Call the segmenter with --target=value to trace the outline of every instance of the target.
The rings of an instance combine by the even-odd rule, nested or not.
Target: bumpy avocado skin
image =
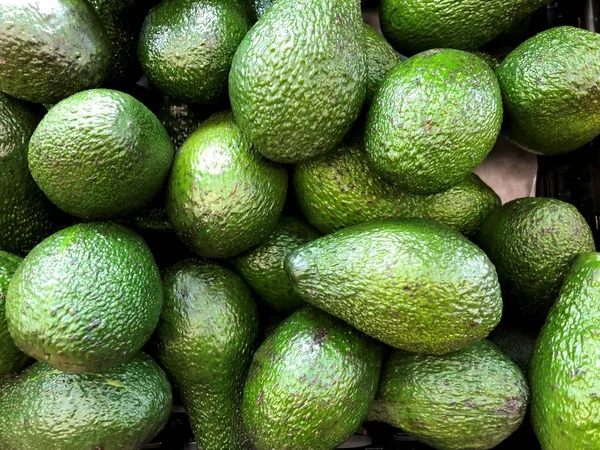
[[[165,368],[181,395],[188,412],[195,438],[203,450],[236,450],[250,448],[242,425],[241,408],[243,386],[258,334],[258,315],[256,306],[248,288],[239,276],[215,263],[196,260],[185,260],[163,271],[165,303],[153,342],[157,358]]]
[[[537,341],[531,362],[530,376],[532,393],[531,416],[533,426],[543,450],[582,449],[594,449],[600,440],[600,418],[598,414],[598,392],[600,388],[600,372],[597,362],[600,357],[600,341],[597,330],[597,325],[600,318],[600,253],[587,253],[578,257],[568,272],[556,302],[549,312],[546,322]]]
[[[197,129],[177,152],[168,185],[166,208],[169,219],[180,239],[199,255],[208,258],[228,258],[248,250],[258,244],[272,232],[276,225],[284,205],[287,191],[287,173],[285,169],[261,157],[234,122],[232,114],[228,112],[214,115]]]
[[[434,49],[416,55],[394,68],[386,77],[377,94],[369,111],[365,132],[365,145],[373,168],[391,182],[408,191],[419,194],[434,194],[448,189],[457,184],[476,168],[490,152],[498,137],[503,119],[502,97],[496,76],[487,63],[473,54],[453,49]]]
[[[365,52],[367,64],[367,92],[365,102],[368,106],[371,103],[379,87],[387,74],[392,69],[401,62],[400,56],[378,31],[371,26],[365,23],[363,26],[364,30],[365,46]]]
[[[485,450],[493,448],[514,432],[524,420],[529,398],[529,390],[526,378],[520,369],[492,343],[486,340],[482,340],[457,352],[439,356],[417,355],[395,350],[385,365],[379,392],[369,415],[371,419],[387,422],[403,429],[406,433],[439,450]]]
[[[295,292],[284,270],[284,259],[293,250],[320,237],[320,233],[301,219],[291,216],[282,216],[272,234],[257,247],[243,254],[232,259],[232,263],[235,269],[257,294],[260,298],[270,309],[279,314],[288,315],[306,304]]]
[[[5,312],[5,302],[8,289],[9,283],[22,260],[20,257],[0,250],[0,381],[4,375],[21,370],[29,360],[29,357],[18,349],[9,333]]]
[[[102,372],[128,360],[139,351],[153,333],[159,318],[163,301],[160,274],[152,255],[142,238],[130,230],[117,224],[96,222],[74,225],[50,236],[32,250],[19,267],[10,283],[6,303],[6,313],[9,331],[17,346],[26,353],[62,371],[73,372]]]
[[[462,0],[458,2],[454,0],[382,0],[380,8],[380,21],[384,35],[397,50],[407,55],[434,48],[452,48],[464,50],[475,50],[510,28],[539,8],[547,4],[548,0],[498,0],[491,2],[484,0]]]
[[[31,176],[27,161],[28,146],[30,138],[40,119],[29,110],[25,103],[0,93],[0,249],[23,256],[29,252],[34,246],[54,231],[61,219],[59,211],[43,194]]]
[[[472,174],[451,189],[432,195],[411,194],[391,184],[370,168],[364,146],[358,144],[342,145],[336,152],[296,165],[293,170],[293,187],[300,208],[309,222],[325,235],[343,228],[375,219],[398,218],[429,218],[446,224],[468,236],[474,235],[485,220],[500,203],[498,195],[476,175]]]
[[[476,243],[484,250],[496,267],[501,284],[504,300],[528,316],[543,321],[562,284],[565,274],[577,256],[582,253],[595,251],[595,245],[591,229],[583,217],[574,206],[556,199],[544,198],[522,198],[510,202],[495,210],[482,226],[476,238]]]
[[[355,432],[365,418],[375,395],[381,371],[382,349],[378,344],[353,328],[315,308],[305,307],[290,316],[268,335],[266,340],[255,353],[244,390],[243,411],[244,424],[256,450],[282,449],[297,450],[331,450],[341,444]]]
[[[91,449],[114,450],[135,450],[142,447],[156,436],[167,422],[171,412],[172,394],[169,382],[164,372],[149,356],[138,354],[130,361],[103,373],[72,374],[61,372],[42,362],[38,362],[24,371],[6,380],[0,387],[0,407],[3,413],[0,417],[0,450],[74,450]]]
[[[157,112],[157,116],[165,128],[171,139],[175,150],[178,150],[185,141],[199,126],[208,116],[204,114],[197,108],[192,105],[180,102],[169,97],[165,96]]]
[[[78,93],[60,102],[51,109],[42,120],[30,140],[28,160],[32,176],[45,194],[65,212],[87,220],[103,220],[122,216],[142,208],[157,194],[168,176],[174,152],[168,134],[158,119],[147,107],[130,95],[112,89],[93,89]]]
[[[509,139],[525,149],[537,154],[548,155],[562,154],[579,148],[600,134],[600,53],[600,35],[583,29],[571,27],[555,27],[540,33],[522,44],[505,58],[497,71],[506,110],[506,120],[503,131]]]
[[[54,103],[79,91],[99,86],[106,77],[111,51],[111,46],[104,28],[98,17],[90,5],[84,0],[23,0],[0,2],[0,90],[10,95],[21,99],[39,103]]]
[[[151,10],[145,20],[141,33],[138,52],[143,71],[153,85],[166,94],[184,102],[214,103],[223,99],[227,93],[227,79],[235,51],[250,27],[247,15],[239,0],[215,0],[207,1],[185,0],[166,0]]]
[[[333,149],[342,139],[358,116],[366,94],[367,76],[362,19],[359,0],[279,0],[272,5],[247,34],[236,51],[229,76],[229,95],[236,122],[262,155],[277,162],[295,163]]]
[[[290,253],[286,259],[285,268],[296,291],[308,303],[344,320],[365,333],[391,346],[409,351],[430,354],[442,354],[458,350],[486,336],[499,322],[502,310],[502,302],[496,270],[488,258],[479,248],[455,231],[446,226],[430,221],[418,219],[392,219],[369,222],[344,229],[311,242]]]

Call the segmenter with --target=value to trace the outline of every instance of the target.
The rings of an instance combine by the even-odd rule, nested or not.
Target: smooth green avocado
[[[600,134],[600,34],[578,28],[565,26],[548,29],[527,40],[508,55],[497,70],[505,106],[506,118],[503,131],[512,142],[536,154],[551,155],[566,153],[584,145]]]
[[[163,370],[149,357],[139,353],[130,361],[103,373],[72,374],[61,372],[42,362],[37,363],[0,385],[0,445],[1,450],[88,450],[137,450],[153,439],[166,424],[171,412],[172,400],[171,387]]]
[[[243,386],[258,334],[258,312],[250,291],[241,278],[229,270],[215,263],[196,260],[186,260],[167,269],[163,272],[165,305],[153,340],[156,356],[171,378],[180,394],[189,415],[194,435],[200,447],[205,450],[237,450],[250,447],[242,424],[241,407]]]
[[[21,99],[39,103],[54,103],[79,91],[99,86],[106,77],[111,55],[111,46],[106,32],[98,16],[86,0],[9,0],[0,2],[0,91]]]
[[[365,143],[371,166],[386,179],[404,190],[418,194],[434,194],[455,186],[477,167],[491,151],[499,135],[503,116],[501,92],[495,74],[486,62],[479,57],[463,51],[448,49],[436,49],[421,53],[396,66],[385,78],[369,111],[365,131]]]
[[[169,136],[160,122],[149,109],[133,97],[120,91],[105,89],[95,89],[77,93],[54,106],[41,121],[34,133],[29,144],[28,162],[33,177],[44,193],[60,208],[71,215],[90,220],[99,220],[118,217],[142,208],[158,193],[168,175],[174,152]]]
[[[440,356],[416,355],[397,350],[392,353],[385,365],[379,392],[369,415],[370,419],[386,422],[397,427],[433,448],[441,450],[483,450],[492,449],[514,432],[524,420],[529,400],[529,390],[526,378],[519,368],[493,344],[485,339],[456,352]]]
[[[244,390],[243,407],[244,424],[250,435],[254,450],[286,449],[291,450],[331,450],[341,444],[357,430],[365,418],[373,400],[380,377],[382,358],[381,347],[363,334],[337,319],[311,307],[306,307],[293,314],[272,331],[254,355]]]
[[[130,359],[149,339],[158,322],[163,302],[162,285],[159,270],[145,242],[131,230],[113,223],[87,223],[72,226],[50,236],[32,250],[18,268],[10,283],[6,303],[6,313],[9,331],[17,346],[27,354],[62,371],[73,372],[98,372],[105,371]]]
[[[476,238],[476,242],[486,253],[496,267],[502,288],[503,297],[507,304],[517,308],[517,312],[543,321],[563,282],[565,274],[577,256],[582,253],[595,251],[595,244],[591,230],[584,218],[574,206],[560,200],[547,198],[522,198],[510,202],[495,210],[482,226]]]
[[[400,56],[379,32],[370,25],[365,23],[363,24],[364,32],[364,48],[367,65],[367,92],[365,101],[366,105],[371,103],[379,87],[387,74],[392,69],[401,62]]]
[[[285,268],[296,291],[305,301],[345,321],[367,334],[391,346],[413,352],[439,354],[455,351],[487,336],[498,323],[502,312],[502,302],[496,270],[483,251],[457,232],[446,226],[430,221],[418,219],[389,219],[369,222],[344,229],[310,242],[289,254],[285,262]]]
[[[287,189],[287,173],[285,169],[261,157],[234,122],[232,114],[228,112],[214,115],[201,125],[185,142],[176,154],[168,185],[166,207],[169,220],[180,239],[199,255],[208,258],[228,258],[248,250],[258,244],[272,232],[276,225],[285,202]]]
[[[267,158],[281,163],[296,163],[334,149],[350,129],[360,112],[367,90],[367,70],[364,48],[364,32],[359,0],[279,0],[268,9],[243,39],[235,54],[229,76],[229,95],[236,122],[261,154]]]

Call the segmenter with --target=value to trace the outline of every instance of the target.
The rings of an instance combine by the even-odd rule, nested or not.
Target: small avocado
[[[214,114],[190,136],[176,154],[168,185],[166,207],[169,219],[178,236],[198,255],[208,258],[229,258],[256,246],[274,230],[284,205],[287,191],[287,173],[285,169],[261,157],[234,122],[231,112]]]
[[[111,52],[111,46],[104,28],[99,18],[86,0],[22,0],[22,1],[0,1],[0,90],[14,97],[38,103],[54,103],[79,91],[99,86],[106,78]]]
[[[574,206],[560,200],[548,198],[523,198],[509,202],[493,212],[482,226],[476,238],[476,242],[486,253],[496,267],[502,288],[503,297],[507,304],[518,309],[516,313],[525,314],[531,319],[537,319],[542,323],[562,284],[565,274],[577,256],[582,253],[595,251],[595,245],[591,229],[583,217]]]
[[[502,311],[502,302],[496,270],[483,251],[457,232],[444,225],[421,219],[392,219],[373,221],[343,229],[304,245],[288,255],[285,262],[285,269],[297,293],[307,302],[345,321],[369,335],[391,346],[413,352],[433,354],[441,354],[458,350],[486,336],[499,322]]]
[[[59,210],[49,201],[36,184],[29,171],[27,159],[29,141],[39,121],[37,115],[32,112],[25,103],[0,93],[0,249],[23,256],[42,240],[53,232],[62,220]]]
[[[205,450],[237,450],[250,448],[242,425],[241,406],[243,386],[258,334],[258,315],[256,306],[248,288],[239,276],[215,263],[196,260],[185,260],[163,271],[165,301],[160,321],[153,339],[153,343],[158,361],[163,365],[180,394],[189,415],[194,435],[200,447]]]
[[[166,95],[160,105],[157,116],[165,128],[171,139],[175,150],[178,150],[185,141],[199,126],[207,117],[203,111],[193,105],[182,103],[167,96]]]
[[[268,9],[243,39],[235,54],[229,76],[229,95],[236,122],[261,154],[267,158],[281,163],[296,163],[334,149],[349,130],[359,114],[366,94],[367,78],[363,25],[359,0],[279,0]]]
[[[362,145],[358,144],[343,145],[334,152],[297,165],[293,168],[293,186],[299,206],[308,221],[325,235],[343,228],[375,219],[398,218],[429,218],[446,224],[468,236],[474,235],[484,221],[494,209],[500,206],[500,200],[497,194],[476,175],[472,174],[451,189],[440,193],[426,196],[406,192],[386,181],[368,166],[368,158]]]
[[[363,23],[365,44],[364,48],[367,65],[367,92],[365,100],[366,105],[370,104],[382,82],[389,71],[401,62],[400,56],[378,31],[368,24]]]
[[[365,132],[365,143],[371,166],[384,177],[404,190],[418,194],[434,194],[448,189],[459,183],[481,163],[489,153],[497,140],[501,127],[503,115],[501,92],[495,74],[486,62],[471,53],[450,49],[435,49],[418,54],[398,65],[388,73],[376,95],[368,114]]]
[[[455,2],[442,2],[427,0],[382,0],[380,8],[380,21],[384,35],[397,50],[405,54],[410,55],[433,48],[450,48],[464,50],[476,50],[532,13],[537,9],[547,4],[548,0],[472,0],[463,0]]]
[[[293,250],[320,237],[320,233],[301,219],[291,216],[283,216],[279,221],[273,233],[257,247],[231,260],[235,269],[270,309],[279,314],[287,315],[305,305],[304,301],[295,293],[284,269],[284,259]]]
[[[506,119],[503,130],[509,139],[523,148],[537,154],[552,155],[566,153],[584,145],[600,134],[600,34],[573,27],[565,26],[552,28],[542,32],[523,43],[508,55],[497,70],[506,112]]]
[[[144,73],[153,85],[165,94],[184,102],[212,103],[222,100],[227,95],[227,79],[234,53],[250,27],[247,15],[238,0],[214,0],[208,1],[186,0],[166,0],[153,8],[146,18],[142,29],[138,50],[139,59]]]
[[[91,373],[74,374],[61,372],[42,362],[38,362],[19,374],[9,378],[0,387],[0,448],[16,450],[88,450],[137,450],[153,439],[166,424],[171,412],[172,396],[170,384],[163,370],[149,357],[139,353],[130,361],[101,374]]]
[[[28,162],[33,177],[44,193],[60,208],[71,215],[90,220],[100,220],[118,217],[140,209],[156,195],[167,178],[173,157],[173,148],[166,130],[151,111],[134,97],[119,91],[107,89],[95,89],[77,93],[54,106],[41,121],[34,133],[29,144]]]
[[[0,250],[0,381],[3,376],[20,370],[28,363],[29,357],[18,349],[15,344],[9,333],[5,312],[5,302],[8,289],[9,283],[18,267],[22,261],[20,257]]]
[[[6,315],[9,331],[17,346],[27,354],[62,371],[71,372],[99,372],[108,370],[130,359],[149,339],[158,322],[163,302],[162,287],[159,270],[145,242],[131,230],[116,224],[95,222],[75,225],[64,229],[47,238],[29,253],[12,278],[6,300]]]
[[[526,378],[518,367],[492,343],[484,339],[457,352],[439,356],[431,356],[412,354],[397,350],[393,351],[385,365],[378,394],[369,415],[370,419],[386,422],[397,427],[433,448],[441,450],[491,450],[515,431],[523,421],[529,400],[529,390]]]
[[[359,427],[365,418],[373,400],[380,377],[382,358],[382,349],[377,343],[339,320],[311,307],[306,307],[295,312],[270,333],[254,355],[244,390],[243,405],[243,418],[254,448],[258,450],[284,449],[291,450],[332,450],[349,438]]]
[[[581,449],[595,449],[600,441],[600,416],[596,413],[598,406],[600,371],[598,360],[600,353],[600,339],[597,329],[600,318],[600,253],[588,253],[579,256],[567,273],[557,299],[549,313],[532,355],[530,374],[532,395],[531,406],[531,421],[543,450]]]

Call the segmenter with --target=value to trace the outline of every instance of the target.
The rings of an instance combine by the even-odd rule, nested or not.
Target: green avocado
[[[97,15],[86,0],[30,0],[14,1],[0,1],[0,91],[21,99],[39,103],[54,103],[79,91],[99,86],[105,80],[111,54],[111,46],[104,28]]]
[[[389,71],[401,62],[400,56],[378,31],[368,24],[363,23],[365,44],[364,42],[364,47],[367,64],[367,92],[365,102],[367,105],[371,103],[378,89]]]
[[[320,233],[311,226],[302,220],[292,216],[283,216],[279,221],[273,233],[257,247],[231,260],[235,269],[270,309],[279,314],[287,315],[305,305],[304,301],[295,293],[284,269],[284,259],[293,250],[319,237]]]
[[[359,0],[279,0],[266,11],[242,41],[235,54],[229,76],[229,95],[236,122],[262,155],[277,162],[295,163],[334,149],[349,130],[359,114],[366,94],[367,80],[366,60],[363,47],[364,35]]]
[[[529,400],[529,390],[526,378],[518,367],[492,343],[486,340],[482,340],[457,352],[439,356],[416,355],[397,350],[392,353],[385,365],[378,394],[370,414],[370,419],[386,422],[401,429],[405,432],[432,447],[441,450],[483,450],[492,449],[515,431],[523,421]]]
[[[243,420],[255,450],[285,449],[290,450],[332,450],[341,444],[357,430],[365,418],[372,403],[380,377],[382,358],[381,347],[361,333],[338,320],[312,307],[305,307],[290,316],[268,335],[265,341],[255,353],[244,390],[243,405]]]
[[[577,28],[565,26],[553,28],[540,33],[523,43],[506,57],[497,71],[506,110],[506,119],[503,130],[509,139],[523,148],[537,154],[548,155],[562,154],[579,148],[600,134],[600,34]]]
[[[90,373],[74,374],[61,372],[42,362],[38,362],[19,374],[7,379],[0,387],[0,450],[137,450],[154,438],[166,423],[171,412],[172,398],[171,388],[165,373],[151,358],[143,354],[138,354],[130,361],[101,374]]]
[[[583,217],[574,206],[556,199],[544,198],[522,198],[510,202],[495,210],[482,226],[476,238],[476,242],[486,253],[497,269],[505,302],[531,318],[543,321],[563,282],[565,274],[577,256],[582,253],[595,251],[594,239],[590,228]]]
[[[166,370],[180,394],[190,417],[193,433],[200,447],[205,450],[237,450],[249,448],[242,425],[241,408],[243,386],[258,334],[258,313],[249,289],[237,275],[216,263],[191,260],[186,260],[167,269],[163,274],[165,303],[153,342],[157,358]]]
[[[90,220],[101,220],[117,217],[140,209],[156,195],[167,178],[173,157],[173,148],[168,135],[161,123],[149,109],[133,97],[120,91],[105,89],[95,89],[77,93],[54,106],[40,122],[30,141],[28,158],[30,170],[36,182],[47,196],[64,211],[75,216]]]
[[[230,112],[215,114],[200,126],[186,141],[176,154],[168,185],[166,207],[169,219],[177,235],[198,255],[208,258],[229,258],[256,246],[274,230],[285,202],[287,189],[287,173],[285,169],[261,157],[234,122]]]
[[[600,368],[597,363],[600,356],[600,338],[597,328],[600,321],[600,253],[587,253],[578,257],[565,276],[563,285],[538,339],[532,356],[530,374],[532,395],[531,406],[531,421],[543,450],[582,449],[595,449],[600,441],[600,416],[596,414],[600,392]]]
[[[499,326],[493,330],[488,339],[495,344],[507,356],[520,367],[524,374],[528,375],[531,356],[533,351],[537,336],[537,332],[521,327],[504,325],[501,321]]]
[[[22,261],[22,258],[6,252],[0,251],[0,379],[7,374],[18,371],[24,367],[29,360],[28,356],[20,351],[16,346],[9,333],[5,312],[5,302],[8,289],[9,283],[18,267]]]
[[[439,354],[458,350],[486,336],[499,322],[502,311],[502,302],[496,270],[488,258],[478,247],[449,227],[430,221],[418,219],[372,221],[344,229],[304,245],[288,255],[285,262],[285,268],[296,291],[306,302],[344,320],[365,333],[391,346],[413,352]]]
[[[440,193],[426,196],[406,192],[386,181],[371,169],[368,164],[368,158],[362,144],[342,145],[337,151],[297,165],[293,168],[293,187],[301,210],[309,222],[324,234],[328,234],[343,228],[375,219],[398,218],[429,218],[446,224],[468,236],[474,235],[485,220],[494,209],[500,206],[500,200],[496,193],[476,175],[472,174],[451,189]]]
[[[185,141],[199,126],[207,117],[201,110],[193,105],[182,103],[167,96],[166,95],[160,105],[157,116],[165,128],[170,137],[175,149],[178,150]]]
[[[25,255],[38,243],[53,232],[60,219],[59,211],[43,194],[31,176],[28,166],[27,157],[29,141],[40,119],[29,110],[25,103],[0,93],[0,249],[20,255]]]
[[[184,102],[213,103],[223,99],[227,93],[227,79],[234,53],[250,27],[247,15],[238,0],[212,0],[208,1],[186,0],[165,0],[151,10],[146,18],[142,29],[138,50],[139,59],[144,73],[153,85],[166,94]]]
[[[538,8],[547,4],[548,0],[471,0],[449,1],[414,0],[382,0],[380,8],[380,20],[383,33],[393,46],[402,53],[409,55],[433,48],[451,48],[463,50],[475,50],[528,16]]]
[[[398,65],[386,76],[369,110],[365,132],[365,144],[372,167],[384,177],[404,190],[418,194],[434,194],[448,189],[459,183],[480,164],[493,148],[500,132],[503,115],[501,92],[495,74],[486,62],[471,53],[450,49],[435,49],[418,54]]]
[[[70,372],[98,372],[105,371],[130,359],[149,339],[158,322],[163,302],[162,287],[159,270],[145,242],[131,230],[113,223],[86,223],[72,226],[50,236],[32,250],[19,267],[11,280],[6,301],[6,315],[9,331],[18,347],[31,356],[60,370]]]

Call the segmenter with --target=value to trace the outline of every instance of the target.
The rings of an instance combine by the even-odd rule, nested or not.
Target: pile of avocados
[[[532,426],[543,450],[596,450],[600,448],[600,259],[589,224],[574,206],[553,198],[520,198],[505,203],[475,172],[501,137],[534,154],[550,156],[572,152],[600,135],[600,34],[564,25],[535,33],[515,33],[547,0],[380,0],[381,32],[363,21],[360,0],[0,0],[0,450],[131,450],[143,448],[164,429],[176,398],[184,404],[197,445],[203,450],[335,450],[368,421],[384,422],[438,450],[484,450],[496,447],[520,427]],[[489,42],[509,34],[523,37],[507,51],[494,51]]]

